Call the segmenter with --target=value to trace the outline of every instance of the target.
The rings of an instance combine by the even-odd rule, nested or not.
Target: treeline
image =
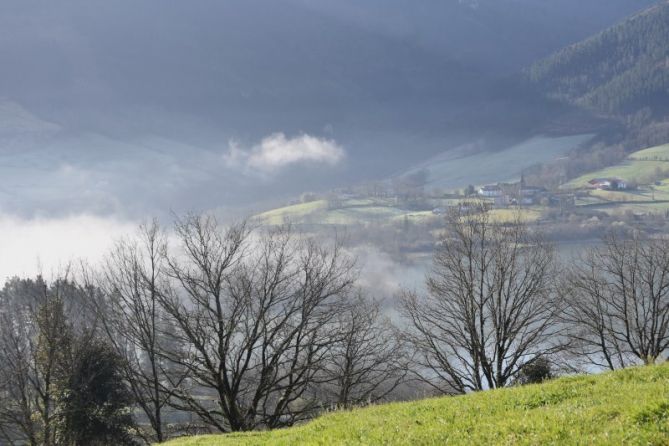
[[[267,232],[253,231],[244,224],[225,227],[211,216],[190,216],[175,223],[172,244],[157,223],[142,228],[136,237],[118,242],[102,267],[94,271],[84,265],[81,271],[48,284],[42,279],[10,279],[0,295],[0,397],[0,436],[6,444],[25,443],[33,445],[76,445],[152,443],[179,434],[213,431],[226,432],[275,428],[306,420],[327,409],[364,404],[384,399],[403,382],[407,372],[406,358],[396,334],[376,303],[357,290],[354,263],[337,242],[325,247],[285,229]],[[83,355],[82,363],[72,359]]]
[[[359,269],[339,243],[321,244],[285,228],[270,231],[250,228],[244,223],[226,227],[210,216],[189,216],[177,221],[173,231],[164,231],[155,223],[143,227],[135,236],[118,242],[103,264],[94,270],[86,265],[49,283],[42,279],[10,279],[0,294],[0,443],[42,445],[144,444],[190,433],[247,431],[287,426],[307,420],[324,411],[429,394],[454,394],[540,381],[557,373],[655,363],[665,354],[669,341],[669,240],[608,236],[602,244],[568,265],[559,263],[553,246],[520,222],[501,226],[472,211],[447,215],[447,229],[436,251],[425,294],[406,290],[395,301],[400,317],[393,326],[378,303],[356,285]]]
[[[647,106],[660,115],[667,113],[667,93],[669,86],[669,72],[666,67],[669,54],[669,3],[661,3],[589,39],[566,48],[547,58],[532,65],[527,71],[528,79],[555,98],[610,114],[629,114]]]

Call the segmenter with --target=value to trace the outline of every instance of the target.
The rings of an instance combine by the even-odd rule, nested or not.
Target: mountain
[[[527,88],[513,76],[524,66],[560,48],[591,35],[652,2],[648,0],[348,0],[203,0],[196,2],[69,0],[63,2],[8,0],[0,2],[0,59],[0,176],[13,182],[0,188],[0,211],[27,215],[79,212],[149,212],[247,205],[364,180],[382,178],[442,152],[484,138],[497,150],[526,139],[566,108]],[[243,169],[228,169],[222,159],[232,145],[251,152],[276,133],[291,141],[303,134],[335,142],[347,153],[340,165],[285,169],[270,178],[247,175]]]
[[[655,118],[662,117],[669,113],[669,2],[665,0],[588,39],[567,47],[532,65],[527,71],[527,75],[532,83],[551,97],[609,115],[631,115],[643,109]]]
[[[17,102],[35,114],[72,129],[113,133],[159,132],[165,136],[209,139],[222,137],[258,138],[272,132],[319,132],[328,124],[343,134],[401,129],[428,134],[458,132],[465,123],[474,133],[491,126],[504,128],[482,112],[490,101],[489,93],[507,89],[497,80],[563,46],[586,37],[651,2],[647,0],[426,0],[419,3],[407,0],[289,0],[281,2],[262,0],[175,2],[118,0],[113,2],[73,0],[61,3],[40,2],[38,9],[33,3],[9,0],[0,4],[0,25],[8,38],[0,39],[0,56],[5,62],[0,78],[0,96]],[[481,125],[471,125],[481,117]]]

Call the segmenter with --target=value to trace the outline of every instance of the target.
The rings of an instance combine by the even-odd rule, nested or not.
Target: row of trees
[[[399,302],[408,323],[402,335],[416,353],[412,360],[416,376],[443,392],[466,392],[507,386],[522,380],[529,370],[547,363],[569,372],[620,368],[640,364],[651,364],[663,358],[669,346],[669,241],[665,238],[649,238],[638,233],[628,238],[609,233],[599,245],[588,248],[566,265],[558,261],[554,247],[519,221],[509,225],[493,224],[486,213],[450,216],[446,237],[435,256],[433,269],[428,278],[426,295],[406,291]]]
[[[656,361],[666,352],[669,336],[669,242],[663,239],[609,237],[570,265],[561,266],[553,246],[520,222],[500,226],[483,213],[470,212],[449,215],[443,241],[437,250],[425,293],[406,291],[397,300],[401,323],[393,327],[380,306],[356,287],[357,269],[338,242],[327,246],[299,236],[284,228],[271,232],[253,231],[245,224],[223,226],[210,216],[190,216],[178,221],[170,235],[154,224],[143,227],[137,237],[119,242],[98,271],[83,269],[76,282],[62,279],[49,286],[41,281],[11,280],[2,292],[0,343],[0,392],[7,403],[0,411],[0,434],[9,442],[21,440],[31,444],[97,444],[163,440],[175,434],[200,430],[227,432],[274,428],[294,424],[332,407],[346,407],[399,397],[398,391],[412,383],[410,398],[430,387],[433,393],[461,393],[541,380],[557,365],[566,370],[612,369]]]
[[[213,431],[228,432],[281,427],[311,418],[324,409],[357,405],[385,399],[402,382],[407,369],[401,345],[378,303],[367,298],[355,287],[356,273],[353,259],[346,255],[337,241],[329,247],[298,236],[286,227],[272,232],[253,231],[245,224],[224,227],[211,216],[189,216],[177,222],[170,240],[156,223],[143,227],[137,237],[119,242],[98,271],[83,267],[76,280],[60,279],[56,290],[43,283],[14,279],[2,293],[3,328],[0,353],[0,388],[1,396],[14,402],[0,414],[0,432],[8,443],[23,441],[33,444],[117,444],[134,441],[162,441],[178,432]],[[96,362],[82,375],[76,375],[78,366],[65,352],[99,344],[112,363]],[[96,383],[95,389],[109,388],[106,393],[96,396],[54,381],[52,367],[59,367],[58,375],[78,382]],[[79,428],[62,423],[59,413],[89,421]],[[101,433],[100,438],[81,440],[67,437],[80,432]],[[16,367],[9,367],[12,348],[21,354]],[[52,302],[63,302],[61,313],[51,311]],[[111,442],[97,422],[118,437]],[[70,398],[88,406],[65,407]],[[34,299],[30,296],[43,287],[44,298]],[[112,373],[103,383],[99,375]],[[90,417],[85,410],[100,416]]]

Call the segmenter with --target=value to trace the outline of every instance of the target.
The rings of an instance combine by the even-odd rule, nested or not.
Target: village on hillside
[[[543,186],[527,185],[522,176],[520,181],[515,183],[500,183],[484,185],[478,188],[477,193],[479,197],[486,199],[492,199],[492,204],[497,208],[504,208],[512,206],[532,206],[555,207],[562,209],[570,209],[576,205],[577,197],[583,198],[590,195],[590,191],[628,191],[628,182],[624,179],[611,177],[605,178],[591,178],[584,187],[573,189],[564,189],[560,188],[551,190]]]
[[[328,227],[346,227],[348,236],[353,239],[378,240],[377,244],[385,249],[391,246],[395,252],[430,250],[444,224],[444,216],[452,210],[464,211],[484,209],[492,220],[500,224],[512,223],[519,218],[525,222],[542,226],[542,230],[557,240],[590,239],[597,238],[607,230],[613,228],[632,230],[640,225],[651,231],[664,230],[669,223],[669,144],[631,153],[619,164],[585,173],[580,177],[562,181],[557,187],[554,181],[542,181],[541,175],[520,175],[518,180],[465,185],[455,190],[443,190],[436,187],[429,171],[420,169],[385,180],[367,182],[333,190],[326,193],[304,193],[297,199],[284,206],[255,215],[259,224],[274,226],[288,223],[300,226],[306,231],[315,232]]]

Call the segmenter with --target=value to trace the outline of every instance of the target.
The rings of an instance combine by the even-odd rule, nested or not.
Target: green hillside
[[[424,162],[409,170],[404,174],[410,174],[420,170],[425,170],[429,173],[428,186],[448,190],[455,190],[463,188],[470,184],[479,185],[518,180],[523,170],[535,165],[552,161],[562,157],[571,151],[589,142],[593,138],[594,134],[579,134],[575,135],[557,137],[539,136],[534,137],[508,147],[498,147],[493,150],[479,151],[455,150],[447,151]]]
[[[407,403],[388,404],[353,411],[328,414],[306,425],[272,432],[196,437],[175,440],[166,444],[173,446],[292,445],[300,444],[323,445],[344,444],[348,445],[367,444],[406,445],[481,444],[528,445],[567,444],[627,444],[660,445],[669,444],[669,365],[629,369],[596,376],[567,377],[543,384],[478,393],[465,396],[439,398]]]
[[[362,224],[372,222],[383,222],[402,221],[405,217],[414,222],[421,221],[432,218],[436,218],[431,211],[417,211],[406,209],[395,204],[393,199],[374,199],[354,199],[340,200],[336,207],[329,207],[327,200],[319,200],[311,202],[292,205],[268,211],[260,214],[255,217],[260,223],[268,225],[280,225],[285,223],[302,224],[333,225],[345,225]],[[435,203],[435,207],[441,203]]]
[[[394,199],[352,199],[341,201],[336,209],[330,209],[326,200],[319,200],[311,202],[292,205],[268,211],[255,216],[256,221],[263,225],[276,226],[288,223],[302,225],[333,225],[348,226],[357,224],[380,223],[402,223],[406,220],[412,223],[424,223],[433,222],[442,218],[431,211],[420,211],[410,210],[394,204]],[[489,214],[493,220],[502,223],[513,221],[520,216],[524,221],[531,222],[536,221],[541,215],[540,208],[536,206],[519,209],[492,209]],[[433,207],[443,207],[463,201],[462,199],[433,199],[429,201]]]
[[[609,113],[630,112],[647,106],[656,112],[666,111],[669,93],[669,3],[665,0],[591,38],[568,47],[545,59],[534,64],[528,71],[529,80],[553,97],[574,104]]]
[[[575,187],[584,187],[592,178],[608,178],[610,177],[619,178],[642,185],[655,183],[653,182],[669,178],[669,144],[658,146],[634,152],[627,157],[622,163],[583,175],[570,181],[564,187],[568,188]]]
[[[619,164],[588,173],[572,180],[562,186],[563,189],[579,189],[587,195],[580,195],[576,202],[577,206],[584,206],[611,214],[619,214],[627,212],[646,214],[666,214],[669,210],[669,143],[634,152]],[[619,178],[628,182],[633,188],[623,191],[587,190],[588,182],[594,178]]]

